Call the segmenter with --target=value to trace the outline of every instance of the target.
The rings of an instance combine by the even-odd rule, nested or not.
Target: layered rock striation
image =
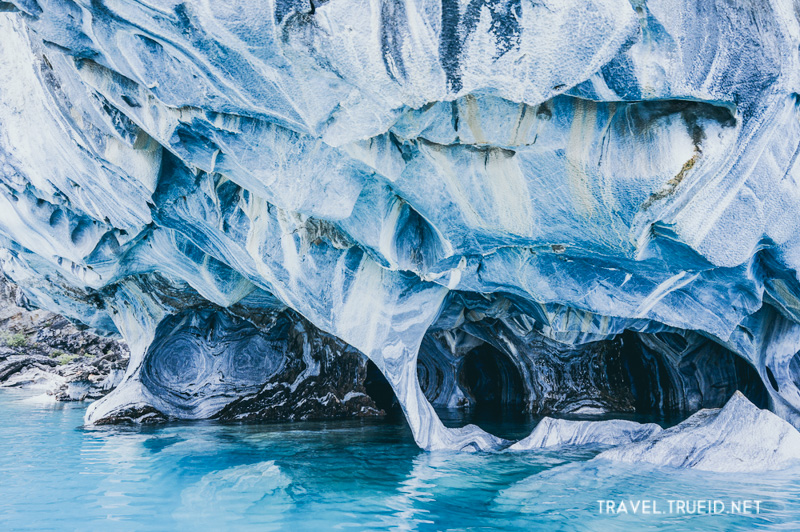
[[[0,386],[23,388],[41,391],[60,401],[70,401],[99,398],[107,394],[119,383],[125,372],[128,360],[128,350],[122,341],[109,337],[99,336],[86,328],[77,326],[63,317],[48,311],[31,309],[25,296],[0,276]]]
[[[424,0],[382,1],[87,2],[80,0],[13,0],[0,3],[0,265],[35,304],[126,339],[132,354],[122,385],[88,410],[87,422],[164,417],[238,416],[227,405],[244,403],[267,416],[303,385],[297,379],[318,361],[325,378],[308,393],[351,413],[375,407],[362,401],[352,351],[365,355],[389,384],[420,446],[426,449],[489,449],[505,443],[475,426],[446,428],[433,406],[508,405],[532,412],[683,412],[722,405],[736,388],[795,425],[800,424],[800,169],[796,164],[800,143],[800,23],[790,0],[741,4],[679,0],[561,2]]]
[[[652,423],[643,424],[627,420],[588,421],[557,419],[546,417],[541,420],[530,435],[510,446],[508,451],[525,451],[550,447],[569,446],[585,446],[589,445],[606,446],[622,445],[639,441],[647,440],[663,430],[659,425]]]

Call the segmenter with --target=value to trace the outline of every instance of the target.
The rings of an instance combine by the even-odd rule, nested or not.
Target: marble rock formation
[[[652,423],[643,424],[632,421],[617,419],[613,420],[593,421],[556,419],[545,417],[538,424],[529,436],[515,443],[508,448],[509,451],[524,451],[534,449],[567,445],[620,445],[645,440],[659,433],[662,429],[659,425]]]
[[[193,309],[179,312],[163,320],[159,325],[137,372],[138,378],[125,380],[108,400],[90,406],[90,416],[102,423],[142,420],[143,412],[149,413],[145,421],[152,422],[167,419],[280,420],[301,420],[383,415],[363,388],[367,367],[365,358],[347,344],[316,329],[300,317],[288,311],[256,314],[252,309],[247,312],[251,319],[258,317],[258,326],[228,311],[213,309]]]
[[[742,394],[737,392],[722,409],[703,409],[679,424],[644,440],[610,449],[598,455],[596,459],[638,463],[643,462],[659,465],[720,472],[752,472],[783,469],[788,467],[800,465],[800,434],[794,427],[771,412],[757,408]]]
[[[445,428],[433,406],[508,407],[539,413],[646,412],[681,415],[722,404],[736,388],[794,425],[800,425],[800,171],[800,22],[791,0],[736,3],[693,0],[403,0],[273,0],[108,2],[103,0],[6,0],[0,8],[0,266],[34,304],[127,340],[132,356],[121,385],[87,412],[87,422],[166,417],[236,416],[250,409],[275,417],[285,393],[295,407],[307,395],[293,386],[312,360],[327,361],[309,395],[350,413],[374,407],[359,394],[354,359],[335,370],[338,355],[349,349],[367,356],[401,405],[418,445],[426,449],[492,449],[506,443],[477,427]],[[246,410],[225,410],[234,401]]]

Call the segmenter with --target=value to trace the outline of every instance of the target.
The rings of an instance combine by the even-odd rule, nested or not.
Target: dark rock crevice
[[[768,408],[770,404],[769,394],[757,371],[746,360],[716,343],[691,332],[678,333],[666,332],[651,334],[626,332],[623,336],[623,353],[636,403],[635,408],[637,413],[661,416],[678,421],[703,408],[721,408],[737,389],[759,408]]]
[[[487,411],[505,408],[523,411],[528,400],[527,393],[520,371],[510,359],[504,354],[490,345],[484,344],[471,350],[465,355],[459,377],[459,384],[466,393],[475,409]]]

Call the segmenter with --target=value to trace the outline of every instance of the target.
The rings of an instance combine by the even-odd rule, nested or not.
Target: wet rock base
[[[110,392],[122,377],[129,357],[127,346],[121,340],[100,336],[88,330],[80,328],[62,316],[49,312],[30,308],[24,296],[11,284],[0,276],[0,386],[29,388],[44,391],[60,401],[72,401],[99,398]]]

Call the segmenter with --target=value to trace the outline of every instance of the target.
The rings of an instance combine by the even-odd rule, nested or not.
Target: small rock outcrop
[[[129,356],[127,346],[120,340],[95,334],[84,327],[80,328],[62,316],[43,310],[31,309],[23,294],[12,284],[0,276],[0,386],[28,388],[43,391],[62,401],[96,399],[109,393],[122,379]]]
[[[757,408],[742,394],[737,391],[723,408],[701,410],[679,424],[642,441],[613,448],[602,453],[595,458],[626,462],[644,462],[659,465],[719,472],[753,472],[782,469],[794,465],[800,465],[800,433],[788,423],[769,411]]]
[[[537,425],[530,435],[509,447],[509,451],[521,451],[566,445],[618,445],[641,441],[656,435],[663,430],[659,425],[652,423],[643,424],[626,420],[615,420],[593,421],[557,419],[545,417]]]

